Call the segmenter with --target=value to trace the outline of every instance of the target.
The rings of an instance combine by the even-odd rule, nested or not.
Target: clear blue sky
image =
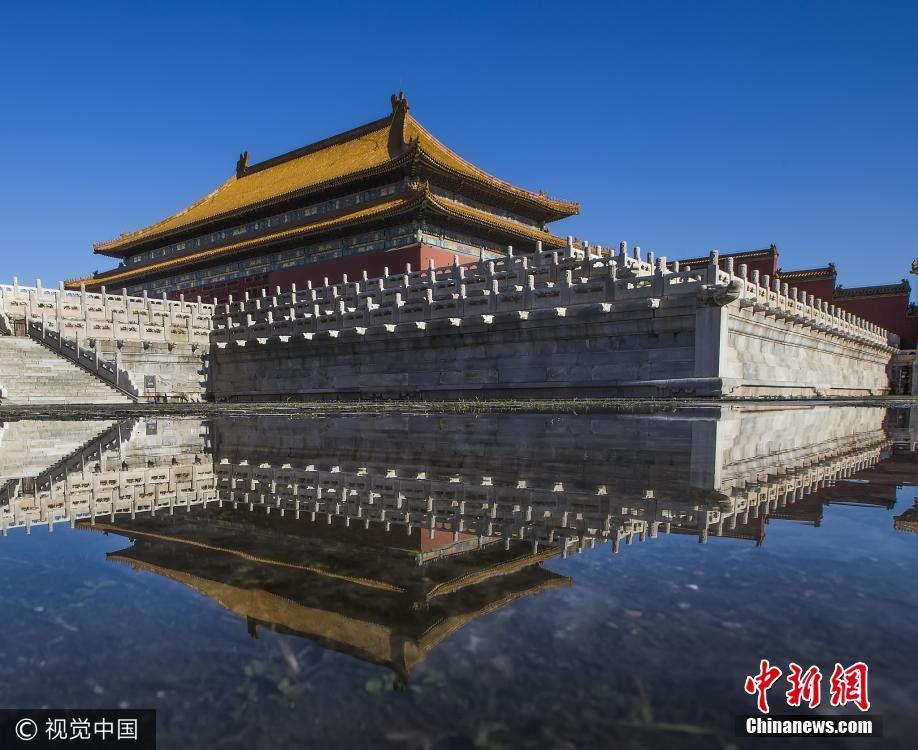
[[[779,245],[784,269],[836,262],[843,285],[899,280],[918,251],[918,5],[914,2],[798,2],[468,3],[405,2],[25,3],[0,9],[0,142],[2,146],[0,277],[53,281],[112,266],[109,260],[91,255],[91,244],[164,217],[208,192],[233,172],[238,152],[248,149],[254,162],[387,114],[390,93],[404,89],[417,118],[446,144],[483,168],[518,185],[581,201],[582,215],[554,224],[555,231],[610,245],[622,239],[671,257]]]

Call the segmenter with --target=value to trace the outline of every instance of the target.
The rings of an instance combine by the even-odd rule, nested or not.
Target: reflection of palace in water
[[[64,522],[126,537],[132,544],[108,557],[186,584],[246,620],[253,636],[262,627],[308,637],[337,650],[393,668],[403,678],[438,643],[474,618],[521,598],[571,582],[541,565],[548,559],[608,543],[610,550],[667,534],[692,534],[702,542],[719,537],[763,543],[769,523],[787,519],[819,525],[825,504],[856,503],[892,510],[897,484],[915,479],[911,413],[871,407],[807,406],[792,408],[704,406],[658,413],[593,415],[369,415],[303,419],[278,416],[204,420],[134,420],[123,422],[15,422],[0,426],[0,526],[3,531]],[[896,528],[916,531],[915,510],[896,517]]]
[[[111,554],[109,558],[175,580],[207,596],[246,621],[251,635],[257,637],[259,627],[310,638],[329,648],[394,669],[403,679],[430,649],[476,617],[498,609],[519,598],[571,583],[569,579],[538,565],[547,555],[533,555],[527,546],[513,541],[510,546],[453,543],[451,538],[428,540],[424,532],[389,534],[379,528],[339,524],[308,524],[286,516],[233,508],[227,503],[173,515],[98,522],[95,528],[131,538],[131,547]]]

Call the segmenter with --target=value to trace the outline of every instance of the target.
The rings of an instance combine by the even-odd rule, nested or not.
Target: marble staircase
[[[0,399],[3,403],[16,404],[58,404],[75,403],[92,404],[131,403],[132,399],[83,369],[38,343],[26,337],[0,336]]]

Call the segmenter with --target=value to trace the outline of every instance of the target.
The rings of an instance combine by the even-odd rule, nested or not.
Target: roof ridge
[[[477,166],[460,155],[427,130],[416,118],[408,114],[405,119],[410,119],[411,124],[435,144],[448,153],[450,157],[454,159],[475,174],[480,176],[486,181],[492,181],[510,192],[521,193],[533,200],[558,203],[566,206],[575,207],[579,212],[579,203],[549,196],[544,191],[536,192],[519,186],[495,176]],[[422,142],[419,146],[421,151],[430,159],[444,167],[449,169],[449,164],[443,164],[428,149],[424,149]]]
[[[250,165],[247,163],[248,151],[243,152],[237,164],[236,174],[232,175],[211,192],[176,212],[154,223],[131,232],[121,232],[118,237],[93,244],[94,250],[105,248],[114,244],[143,235],[154,236],[156,228],[184,215],[211,200],[231,184],[248,176],[339,144],[354,140],[366,134],[380,130],[391,125],[396,112],[385,117],[369,122],[346,131]],[[205,221],[213,221],[213,216]]]
[[[766,248],[728,252],[719,252],[719,258],[756,255],[773,254],[778,254],[777,248],[774,244]],[[683,263],[694,261],[708,261],[710,256],[705,254],[704,256],[696,256],[679,261]]]
[[[99,248],[103,248],[112,244],[126,240],[146,232],[151,229],[161,225],[175,218],[183,215],[212,199],[222,190],[238,179],[236,176],[231,176],[209,193],[178,211],[154,223],[137,230],[130,232],[121,232],[119,236],[115,238],[101,242],[94,243],[93,247],[94,251]]]
[[[845,287],[841,284],[835,289],[836,294],[848,294],[867,293],[875,291],[886,290],[894,291],[895,290],[910,290],[910,284],[907,279],[902,279],[898,282],[893,282],[881,284],[869,285],[854,287]]]
[[[266,170],[278,165],[324,149],[334,145],[354,140],[368,133],[377,131],[391,124],[394,115],[389,115],[349,130],[320,140],[278,155],[246,167],[240,179],[251,174]]]
[[[177,227],[175,231],[184,232],[200,224],[205,224],[228,217],[238,213],[243,213],[286,200],[300,193],[307,195],[313,192],[318,192],[331,186],[343,178],[335,177],[324,181],[284,193],[279,194],[260,202],[233,209]],[[397,166],[405,154],[396,157],[388,160],[379,165],[349,173],[344,176],[351,178],[365,174],[370,175]],[[207,196],[177,213],[150,226],[130,234],[124,235],[121,239],[129,239],[133,236],[141,233],[146,234],[146,230],[169,221],[204,203],[207,199],[216,195],[220,187]],[[94,249],[103,247],[113,241],[96,245]],[[232,176],[227,182],[238,180]]]
[[[410,115],[408,101],[400,94],[392,97],[392,111],[387,116],[250,165],[247,151],[241,154],[234,174],[202,198],[151,224],[130,232],[122,232],[117,238],[93,244],[95,253],[118,257],[128,254],[135,248],[169,241],[204,227],[290,200],[400,168],[409,154],[425,160],[427,168],[453,178],[463,179],[482,190],[502,195],[502,199],[531,209],[543,219],[551,220],[579,213],[579,203],[550,197],[544,191],[536,192],[520,187],[486,172],[453,151]]]
[[[813,276],[821,274],[827,277],[837,278],[837,271],[835,265],[830,262],[826,266],[822,266],[802,269],[798,269],[790,271],[785,271],[779,268],[776,275],[782,278],[789,278],[802,277],[806,275]]]

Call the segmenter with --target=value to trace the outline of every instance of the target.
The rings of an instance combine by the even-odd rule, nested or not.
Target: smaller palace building
[[[731,261],[736,267],[745,263],[749,273],[757,272],[760,278],[776,279],[801,293],[810,295],[882,327],[899,337],[899,348],[910,350],[918,347],[918,312],[910,302],[910,284],[905,278],[896,283],[848,288],[837,285],[837,274],[834,262],[819,268],[785,271],[779,267],[779,252],[776,246],[772,245],[766,249],[720,254],[720,264],[724,269]],[[699,257],[681,260],[682,265],[702,265],[707,259]]]
[[[119,260],[118,268],[67,283],[70,289],[127,289],[129,293],[227,299],[250,290],[341,281],[345,277],[382,276],[387,268],[401,272],[408,263],[413,268],[447,265],[458,255],[461,263],[504,255],[508,246],[534,251],[540,241],[545,249],[564,248],[567,241],[545,228],[548,223],[578,213],[578,204],[522,189],[478,169],[439,142],[409,114],[409,103],[401,94],[392,96],[390,115],[349,131],[256,164],[249,164],[247,151],[240,156],[234,175],[202,199],[160,222],[94,246],[94,252]]]

